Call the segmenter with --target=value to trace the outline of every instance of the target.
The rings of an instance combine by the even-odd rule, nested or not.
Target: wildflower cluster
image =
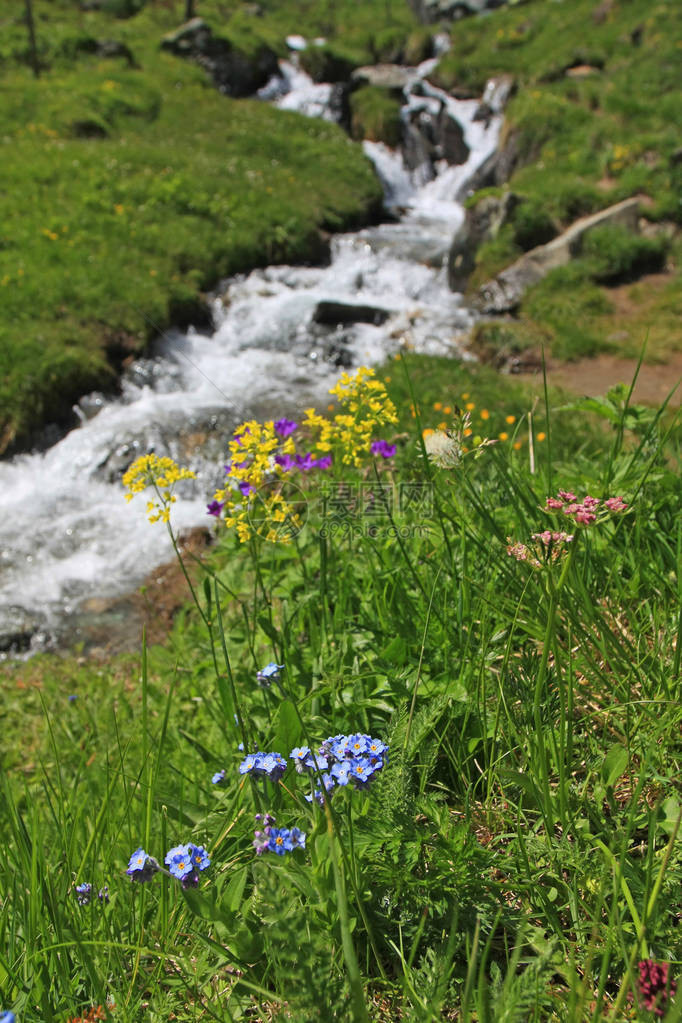
[[[92,896],[92,884],[85,882],[75,887],[76,897],[79,905],[84,906],[90,903]],[[97,893],[98,900],[102,903],[109,903],[109,890],[106,884]]]
[[[375,378],[374,370],[361,366],[353,376],[343,372],[339,382],[328,392],[338,399],[340,409],[332,420],[320,415],[313,409],[306,410],[303,425],[316,437],[313,447],[324,456],[336,452],[341,464],[362,467],[369,453],[387,458],[396,452],[393,446],[375,437],[380,428],[397,422],[396,409],[388,397],[384,384]]]
[[[291,851],[296,848],[305,848],[306,838],[306,833],[295,827],[290,829],[273,827],[277,818],[267,812],[265,815],[257,814],[255,820],[263,828],[255,830],[253,845],[258,856],[268,851],[281,855]]]
[[[375,437],[377,429],[384,425],[397,422],[395,408],[388,398],[383,384],[374,378],[373,370],[362,367],[352,377],[345,373],[330,393],[338,398],[341,409],[332,420],[320,415],[313,409],[307,410],[302,424],[286,418],[266,422],[248,421],[239,426],[229,446],[229,460],[225,466],[226,485],[217,491],[207,509],[207,513],[224,520],[226,526],[236,530],[241,542],[247,541],[256,531],[270,541],[288,542],[302,527],[301,515],[292,496],[294,475],[317,470],[328,470],[336,457],[343,464],[362,465],[369,453],[386,459],[395,455],[395,446]]]
[[[677,988],[676,982],[669,976],[669,966],[668,962],[658,963],[650,959],[638,962],[638,984],[640,997],[643,1007],[654,1014],[658,1018],[663,1018],[668,1005],[668,1000],[675,996]]]
[[[147,501],[147,510],[149,521],[154,523],[160,520],[168,523],[170,515],[170,507],[176,500],[173,490],[179,481],[196,478],[195,473],[188,469],[179,467],[171,458],[149,454],[140,457],[134,462],[122,477],[123,486],[129,491],[125,496],[128,502],[137,494],[151,486],[156,494],[156,500]]]
[[[547,497],[546,502],[546,511],[560,511],[565,515],[572,517],[576,524],[588,526],[596,522],[598,517],[602,522],[609,514],[623,512],[628,506],[622,497],[613,497],[602,500],[588,495],[581,499],[569,491],[559,490],[557,497]]]
[[[166,855],[164,861],[168,867],[170,875],[181,881],[184,888],[195,887],[199,884],[199,872],[207,868],[210,864],[210,860],[204,848],[190,843],[172,848]]]
[[[555,562],[566,549],[566,545],[574,541],[574,535],[563,532],[553,532],[548,529],[540,533],[532,534],[531,538],[534,542],[534,548],[519,542],[513,542],[508,538],[507,554],[519,561],[524,561],[536,568],[540,568],[544,564]]]
[[[262,752],[255,752],[247,755],[239,766],[239,773],[243,775],[249,774],[258,777],[265,777],[274,782],[278,781],[286,771],[288,761],[277,752],[266,753]]]
[[[150,881],[156,872],[160,872],[180,880],[184,888],[197,887],[199,880],[199,872],[207,868],[210,864],[210,859],[203,847],[189,843],[172,848],[166,855],[164,862],[169,869],[165,870],[155,859],[147,854],[143,848],[137,849],[131,856],[126,873],[135,881],[142,882]]]
[[[350,735],[337,735],[326,739],[315,754],[307,747],[298,747],[290,752],[298,773],[306,772],[313,776],[319,777],[326,793],[331,793],[337,787],[346,787],[351,781],[356,788],[366,788],[372,778],[376,776],[383,768],[388,759],[388,746],[380,740],[364,734],[358,733]],[[322,804],[324,800],[324,794],[321,789],[315,789],[312,795],[305,795],[308,801],[315,799]]]
[[[380,740],[364,734],[357,733],[350,735],[337,735],[326,739],[314,753],[308,746],[297,747],[291,750],[290,757],[298,774],[308,773],[312,778],[320,779],[327,794],[338,786],[345,787],[351,782],[358,788],[366,788],[371,779],[383,768],[388,758],[388,746]],[[266,778],[274,782],[280,781],[287,769],[289,761],[277,752],[255,752],[247,755],[239,765],[239,774]],[[317,800],[323,803],[323,792],[315,789],[313,795],[305,795],[308,801]]]
[[[292,435],[299,425],[286,418],[261,424],[256,421],[249,421],[240,426],[229,445],[230,459],[225,466],[226,479],[224,487],[215,493],[213,502],[207,506],[208,513],[224,519],[226,526],[235,528],[241,541],[246,542],[254,532],[253,526],[256,519],[266,527],[265,535],[268,540],[286,540],[301,528],[302,523],[296,508],[288,498],[285,483],[288,474],[297,468],[306,471],[316,467],[326,468],[314,462],[311,455],[298,456]]]

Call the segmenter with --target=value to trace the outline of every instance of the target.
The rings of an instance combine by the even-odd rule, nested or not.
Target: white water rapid
[[[168,454],[197,470],[199,480],[182,491],[172,515],[176,530],[215,523],[206,514],[206,504],[221,479],[227,442],[236,424],[248,416],[277,417],[314,403],[326,406],[325,393],[342,367],[378,362],[405,341],[418,351],[458,353],[457,336],[471,323],[471,315],[447,286],[444,258],[464,212],[460,203],[474,175],[496,149],[501,119],[493,104],[488,119],[475,120],[478,101],[457,101],[421,81],[430,64],[415,70],[406,89],[405,117],[429,106],[444,109],[461,125],[470,157],[460,166],[439,165],[434,179],[420,184],[429,175],[405,170],[400,155],[369,141],[364,145],[385,187],[387,208],[400,213],[400,220],[334,238],[329,267],[274,266],[230,279],[215,300],[216,333],[209,337],[196,332],[174,333],[158,342],[149,358],[140,359],[125,373],[120,396],[109,400],[93,394],[79,404],[80,425],[48,450],[0,462],[0,649],[38,649],[61,639],[79,640],[90,600],[131,592],[155,568],[173,556],[164,527],[146,523],[144,496],[126,504],[119,476],[140,453]],[[328,116],[330,86],[318,86],[288,63],[270,93],[276,104],[317,116]],[[387,314],[384,323],[316,323],[313,317],[321,301],[368,306]]]

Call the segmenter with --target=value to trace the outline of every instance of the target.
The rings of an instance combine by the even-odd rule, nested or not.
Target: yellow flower
[[[546,438],[546,434],[543,432],[539,432],[536,438],[538,442],[543,442]]]
[[[450,406],[445,406],[443,410],[445,415],[451,415],[452,413],[452,407]]]
[[[122,482],[128,493],[124,496],[128,502],[136,495],[151,486],[156,493],[156,500],[147,501],[147,512],[149,521],[153,523],[160,520],[169,523],[170,505],[176,501],[173,491],[175,484],[181,480],[196,478],[195,473],[188,469],[179,467],[171,458],[148,454],[140,457],[131,465],[122,478]]]
[[[465,407],[466,411],[473,411],[475,408],[475,404],[472,402],[468,402]]]
[[[436,411],[441,411],[443,407],[442,403],[440,402],[435,402],[432,408]]]
[[[522,446],[522,442],[520,441],[516,441],[513,445],[514,450],[519,451],[517,450],[521,450]]]
[[[463,401],[467,401],[468,400],[470,396],[469,392],[466,392],[462,393],[461,397]]]
[[[507,415],[505,418],[505,422],[510,425],[511,425],[516,421],[516,417],[512,415]]]
[[[482,420],[488,420],[490,416],[490,412],[486,409],[482,409],[480,413],[480,416]]]
[[[509,436],[507,432],[503,431],[498,434],[498,439],[503,442],[508,440],[508,436]]]
[[[431,428],[425,428],[422,432],[423,439],[424,438],[431,436],[434,432],[435,431]]]

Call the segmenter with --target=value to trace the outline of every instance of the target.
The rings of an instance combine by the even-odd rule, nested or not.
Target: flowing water
[[[456,101],[421,81],[431,63],[413,71],[406,89],[405,118],[444,108],[461,125],[470,154],[464,165],[406,170],[399,154],[378,143],[364,143],[381,179],[394,221],[333,239],[331,264],[325,267],[275,266],[228,279],[214,299],[216,329],[212,336],[175,332],[158,341],[149,357],[137,360],[123,376],[121,394],[113,399],[91,394],[76,408],[82,423],[47,451],[0,462],[0,648],[35,648],[82,637],[88,599],[113,597],[139,587],[147,574],[172,556],[165,528],[146,523],[143,497],[126,504],[119,478],[131,461],[141,453],[168,454],[197,471],[198,480],[183,487],[172,516],[176,530],[215,522],[206,516],[206,503],[222,477],[222,466],[230,433],[243,418],[281,416],[311,404],[326,405],[325,394],[342,367],[378,362],[406,342],[419,352],[459,354],[457,338],[471,323],[471,314],[448,288],[443,260],[464,213],[460,203],[475,174],[496,149],[501,119],[498,112],[476,121],[477,101]],[[316,84],[287,62],[267,97],[280,106],[317,116],[330,116],[331,87]],[[368,306],[377,311],[374,322],[331,324],[314,320],[322,301]]]

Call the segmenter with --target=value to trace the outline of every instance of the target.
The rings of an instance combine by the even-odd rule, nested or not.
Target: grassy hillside
[[[504,142],[513,158],[514,171],[507,186],[524,199],[498,237],[481,248],[471,286],[475,288],[534,245],[544,243],[577,218],[633,195],[642,196],[641,212],[648,222],[655,259],[639,261],[627,233],[608,231],[594,239],[592,249],[567,269],[558,269],[525,297],[517,322],[479,332],[479,340],[495,341],[495,332],[511,347],[548,345],[558,357],[572,357],[605,349],[635,355],[648,335],[650,357],[659,358],[682,347],[682,292],[680,226],[682,219],[682,102],[682,8],[673,0],[555,0],[529,0],[485,18],[462,21],[453,29],[453,49],[441,60],[435,78],[446,88],[468,89],[477,95],[491,74],[512,73],[518,88],[507,110]],[[648,270],[664,268],[669,270],[643,286],[627,283]],[[613,285],[627,286],[614,294]]]
[[[73,401],[88,388],[113,386],[117,364],[168,323],[198,321],[198,293],[224,275],[270,261],[316,258],[321,252],[318,230],[350,227],[376,214],[381,192],[368,160],[340,129],[248,101],[232,101],[217,93],[200,67],[159,50],[162,35],[183,20],[184,4],[150,4],[133,18],[115,18],[125,5],[107,4],[103,10],[84,11],[65,0],[34,3],[41,73],[35,80],[27,64],[27,35],[18,10],[0,13],[0,310],[0,452],[45,422],[67,416]],[[268,22],[219,3],[204,3],[200,9],[213,28],[247,53],[263,40],[285,53],[284,35],[295,28],[321,32],[324,12],[308,24],[274,7]],[[350,36],[360,55],[365,56],[377,4],[365,7],[366,22]],[[92,46],[103,39],[127,45],[133,59],[100,57]]]

